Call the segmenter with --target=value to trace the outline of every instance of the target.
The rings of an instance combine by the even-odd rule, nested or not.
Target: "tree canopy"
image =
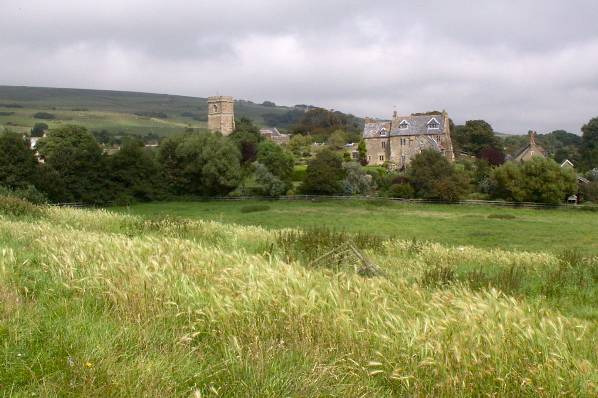
[[[7,131],[0,133],[0,185],[13,189],[23,188],[29,185],[34,185],[38,177],[38,163],[34,153],[30,148],[29,141],[24,139],[22,135],[14,132]]]

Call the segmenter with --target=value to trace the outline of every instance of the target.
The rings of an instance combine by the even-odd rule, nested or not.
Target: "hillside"
[[[363,233],[356,237],[322,231],[277,230],[171,218],[150,219],[99,211],[23,207],[7,200],[0,208],[0,388],[11,396],[278,397],[509,396],[560,396],[595,397],[598,392],[598,359],[596,349],[595,293],[586,283],[598,266],[597,259],[561,258],[548,254],[442,246],[426,242],[386,239]],[[313,264],[308,260],[351,238],[384,272],[364,275],[346,255]],[[565,301],[592,306],[584,320],[555,310],[551,305]]]
[[[207,98],[200,98],[172,95],[117,91],[55,88],[0,86],[0,129],[9,128],[16,131],[27,132],[37,122],[43,122],[52,127],[70,123],[82,125],[91,130],[106,130],[112,133],[124,132],[143,135],[150,134],[165,135],[182,131],[186,128],[207,128]],[[277,121],[278,127],[285,128],[285,116],[295,108],[276,106],[267,106],[237,99],[235,106],[236,117],[248,117],[259,125],[267,125],[272,121]],[[49,113],[56,118],[51,120],[38,119],[33,116],[39,112]]]

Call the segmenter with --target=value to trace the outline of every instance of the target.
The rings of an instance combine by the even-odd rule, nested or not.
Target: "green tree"
[[[300,134],[294,134],[290,139],[288,147],[296,157],[306,157],[311,155],[310,145],[314,142],[312,137]]]
[[[342,164],[345,171],[345,177],[341,184],[343,193],[347,195],[364,195],[369,193],[372,188],[372,177],[365,172],[359,163],[355,162],[350,162]]]
[[[293,156],[289,151],[270,141],[263,141],[258,146],[256,160],[266,167],[271,173],[287,184],[291,184],[294,167],[294,160]]]
[[[85,127],[73,125],[68,125],[49,132],[46,137],[41,139],[38,143],[38,151],[45,161],[45,166],[51,169],[45,172],[58,178],[67,189],[59,200],[64,201],[79,201],[87,203],[102,203],[112,200],[114,191],[109,183],[106,158],[94,137]]]
[[[470,182],[467,174],[463,171],[456,171],[452,164],[439,152],[432,150],[425,150],[414,157],[409,166],[408,171],[409,181],[413,186],[417,197],[429,199],[437,199],[450,201],[454,201],[459,199],[468,192]]]
[[[207,196],[228,194],[239,185],[241,178],[240,162],[242,158],[237,146],[230,140],[218,134],[206,133],[196,133],[166,139],[162,144],[159,157],[167,184],[173,194],[187,194]]]
[[[30,132],[31,137],[43,137],[44,133],[48,130],[48,125],[45,123],[36,123],[33,127]]]
[[[257,150],[258,144],[264,140],[259,131],[258,127],[254,125],[250,119],[245,118],[235,121],[235,130],[229,137],[238,147],[241,154],[241,161],[244,166],[247,166],[256,160]]]
[[[494,132],[490,124],[482,120],[470,120],[464,125],[455,127],[454,137],[455,145],[459,150],[479,157],[482,151],[486,148],[494,148],[502,151],[499,139],[495,136]]]
[[[261,194],[268,196],[277,197],[283,195],[287,192],[289,185],[281,180],[281,179],[272,173],[270,171],[266,166],[258,162],[254,162],[255,173],[255,177],[256,181],[261,187]]]
[[[301,192],[308,194],[325,195],[333,195],[342,192],[342,185],[341,183],[345,176],[345,171],[342,166],[343,162],[340,156],[330,149],[324,149],[317,154],[315,158],[309,161],[305,178],[301,186]]]
[[[147,201],[156,199],[160,189],[160,176],[158,164],[153,153],[145,149],[142,141],[134,139],[129,139],[125,141],[120,150],[113,155],[108,157],[108,161],[109,175],[121,197],[128,197],[140,201]]]
[[[588,170],[598,167],[598,117],[592,119],[582,127],[582,134],[581,165],[583,169]]]
[[[553,160],[536,157],[522,164],[509,162],[493,170],[491,176],[491,193],[494,197],[517,202],[533,202],[555,204],[561,203],[570,195],[576,193],[577,187],[575,173],[569,169],[563,169]]]
[[[330,147],[337,150],[342,149],[347,142],[347,135],[344,131],[340,130],[336,130],[328,137],[328,141],[327,142]]]
[[[38,176],[38,163],[34,151],[31,150],[28,140],[25,140],[21,134],[7,131],[0,134],[0,185],[13,189],[23,188],[36,183]]]
[[[359,160],[362,165],[366,165],[367,163],[367,148],[364,140],[361,140],[358,145]]]

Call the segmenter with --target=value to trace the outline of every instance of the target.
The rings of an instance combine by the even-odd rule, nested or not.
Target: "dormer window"
[[[409,123],[405,120],[403,120],[399,125],[399,129],[404,130],[408,129],[409,127]]]
[[[428,123],[427,125],[428,129],[439,129],[440,127],[440,125],[438,121],[434,118],[432,118]]]
[[[386,136],[387,134],[387,130],[384,128],[382,128],[379,133],[382,136]]]

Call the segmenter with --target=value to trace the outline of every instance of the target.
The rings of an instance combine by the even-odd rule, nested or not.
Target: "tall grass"
[[[270,232],[260,228],[166,219],[148,221],[99,211],[49,209],[45,217],[34,221],[18,218],[0,220],[0,383],[9,396],[200,396],[204,397],[355,396],[597,396],[598,384],[597,322],[564,316],[543,301],[512,297],[493,287],[470,288],[460,279],[464,266],[478,267],[480,262],[497,269],[519,266],[529,275],[541,275],[544,268],[557,269],[564,260],[558,256],[448,247],[422,242],[380,240],[372,236],[355,237],[328,230]],[[353,240],[389,273],[381,278],[367,278],[339,269],[305,267],[312,250],[324,250],[346,239]],[[420,283],[427,271],[436,267],[454,270],[456,277],[443,284]],[[268,245],[283,249],[264,253]]]

